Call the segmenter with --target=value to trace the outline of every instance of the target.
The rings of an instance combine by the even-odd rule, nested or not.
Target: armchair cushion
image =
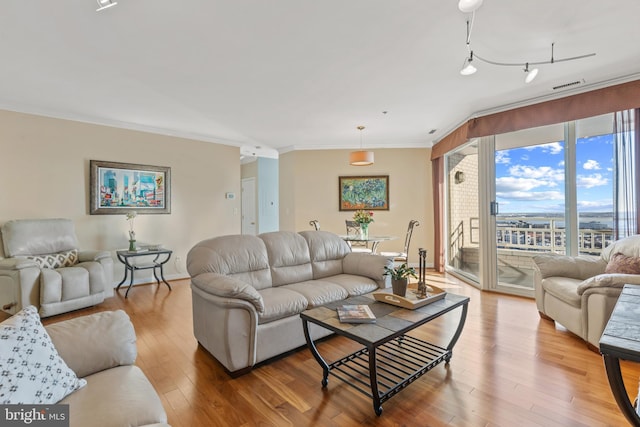
[[[618,252],[611,256],[605,270],[605,273],[637,274],[640,274],[640,257],[627,256],[622,253]]]
[[[35,261],[40,268],[45,268],[54,269],[64,267],[69,267],[75,265],[78,261],[78,253],[77,249],[69,250],[51,254],[37,255],[26,256],[25,258]]]
[[[74,372],[66,364],[58,353],[45,329],[40,321],[37,310],[34,306],[29,306],[0,324],[0,404],[52,404],[59,401],[69,394],[86,385],[86,380],[78,378]]]

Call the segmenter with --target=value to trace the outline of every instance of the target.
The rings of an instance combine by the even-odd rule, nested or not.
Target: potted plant
[[[416,272],[414,268],[407,265],[407,263],[404,263],[397,267],[392,267],[384,266],[384,276],[391,276],[392,288],[393,294],[404,297],[406,295],[406,291],[409,277],[417,278]]]

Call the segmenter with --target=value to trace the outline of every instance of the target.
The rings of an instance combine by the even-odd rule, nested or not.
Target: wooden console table
[[[640,285],[630,285],[625,285],[599,342],[600,351],[602,354],[607,375],[612,392],[617,403],[622,412],[631,425],[640,427],[640,418],[637,408],[631,402],[623,381],[620,366],[620,359],[636,362],[640,362]]]

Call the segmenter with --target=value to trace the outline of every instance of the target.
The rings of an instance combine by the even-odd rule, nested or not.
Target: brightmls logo
[[[4,427],[30,426],[41,427],[69,427],[69,405],[65,404],[58,404],[56,405],[0,405],[0,425]]]

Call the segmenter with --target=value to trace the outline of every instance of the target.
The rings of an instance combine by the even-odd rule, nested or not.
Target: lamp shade
[[[374,164],[374,153],[371,151],[354,151],[350,153],[349,160],[350,165],[355,166],[366,166]]]

